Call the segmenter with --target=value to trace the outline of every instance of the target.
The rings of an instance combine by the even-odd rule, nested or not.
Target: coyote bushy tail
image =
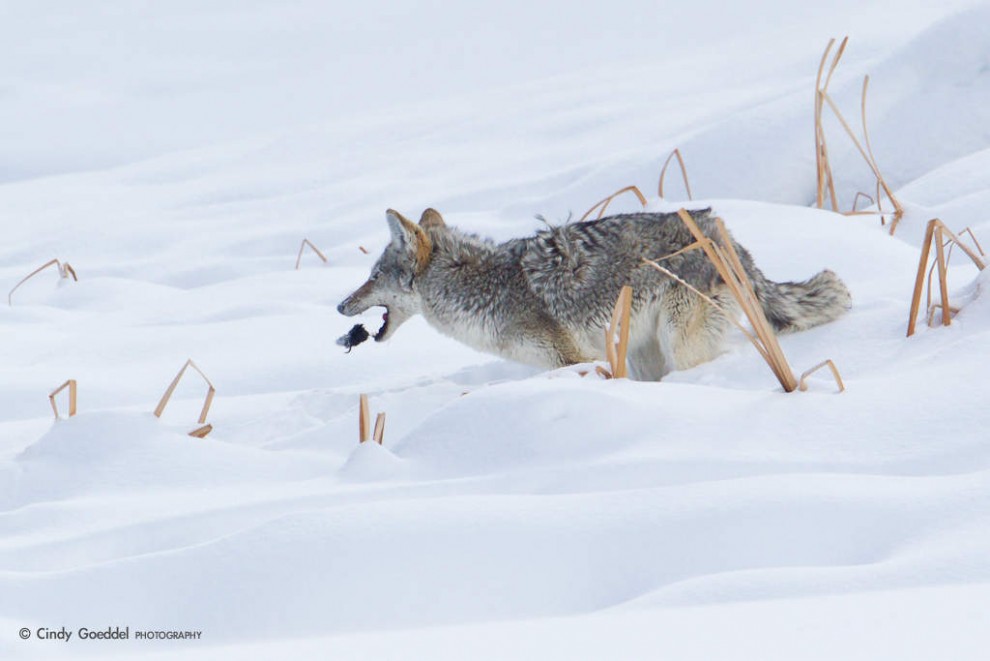
[[[830,270],[824,270],[804,282],[787,282],[779,283],[767,280],[759,270],[754,269],[753,285],[756,294],[773,329],[780,334],[805,330],[835,320],[848,310],[851,304],[851,296],[847,287],[837,275]]]

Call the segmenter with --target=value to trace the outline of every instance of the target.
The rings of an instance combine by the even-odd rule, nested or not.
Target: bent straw
[[[950,318],[953,308],[949,303],[947,289],[947,260],[944,253],[944,246],[951,241],[950,254],[952,246],[958,246],[974,263],[982,272],[987,264],[938,218],[933,218],[927,223],[911,303],[907,333],[908,338],[914,334],[921,300],[921,296],[925,283],[925,277],[933,241],[937,240],[936,251],[936,262],[932,269],[937,266],[939,271],[939,279],[943,325],[950,325]],[[930,282],[931,272],[929,270],[929,285],[927,299],[929,311],[929,317],[933,319]],[[971,230],[969,232],[982,254],[982,249]],[[948,242],[944,239],[948,235]]]
[[[824,367],[828,366],[831,371],[838,388],[839,393],[843,392],[845,388],[842,378],[837,368],[831,358],[826,360],[807,370],[801,375],[798,388],[802,391],[807,391],[807,385],[806,380],[810,375]]]
[[[643,207],[647,207],[647,199],[639,189],[634,185],[630,185],[619,190],[595,204],[582,216],[579,222],[585,221],[595,210],[601,207],[597,219],[602,219],[607,208],[613,199],[623,193],[627,192],[631,192],[636,195]]]
[[[672,159],[676,156],[682,175],[687,195],[689,200],[693,200],[692,194],[685,165],[681,154],[679,148],[675,148],[668,157],[662,167],[658,184],[658,196],[664,199],[664,182],[667,169]]]
[[[871,204],[876,204],[875,199],[869,195],[863,192],[857,192],[852,205],[851,214],[864,213],[880,213],[878,212],[861,212],[857,211],[857,204],[860,197],[862,197],[870,201]]]
[[[50,260],[27,275],[12,288],[8,294],[8,305],[12,305],[12,296],[15,291],[28,280],[40,272],[53,265],[57,265],[58,271],[61,278],[67,278],[70,274],[75,282],[79,280],[74,269],[67,262],[63,264],[59,259],[55,258]]]
[[[764,350],[762,354],[786,392],[791,392],[796,389],[798,384],[790,368],[752,287],[751,283],[734,248],[721,219],[716,218],[716,227],[723,244],[717,244],[704,234],[687,211],[681,208],[677,213],[688,229],[699,243],[749,320]]]
[[[164,411],[179,382],[185,373],[187,368],[191,367],[201,376],[208,386],[208,391],[198,421],[202,426],[205,422],[216,391],[214,385],[200,368],[189,358],[179,371],[166,390],[154,411],[154,415],[160,418]]]
[[[295,266],[295,270],[299,270],[304,248],[308,245],[311,249],[324,263],[328,263],[328,260],[324,253],[318,249],[315,245],[306,238],[304,238],[300,246]]]
[[[58,394],[68,387],[69,391],[69,417],[75,416],[77,412],[77,382],[73,379],[69,379],[49,394],[50,402],[56,419],[59,419],[59,413],[55,399]]]

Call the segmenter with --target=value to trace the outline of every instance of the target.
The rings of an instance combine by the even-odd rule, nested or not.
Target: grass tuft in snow
[[[949,258],[951,258],[951,245],[958,245],[982,272],[986,265],[981,257],[984,253],[973,232],[967,228],[981,255],[978,255],[971,249],[938,218],[933,218],[927,223],[911,304],[907,333],[908,338],[914,334],[920,303],[922,290],[925,283],[925,273],[928,263],[933,241],[936,249],[936,261],[928,271],[927,304],[927,317],[929,326],[933,325],[935,309],[941,310],[942,325],[950,326],[953,313],[958,312],[958,308],[954,308],[949,304],[947,275],[949,260],[946,255],[945,247],[950,244]],[[937,266],[938,272],[940,302],[933,305],[931,292],[932,274]]]
[[[829,84],[848,43],[848,37],[844,37],[833,57],[827,73],[822,81],[826,62],[835,42],[834,38],[830,40],[822,56],[816,79],[815,114],[816,168],[817,184],[816,205],[820,208],[824,208],[824,197],[827,190],[832,210],[840,212],[835,190],[834,177],[831,167],[822,120],[823,106],[828,105],[872,171],[876,179],[877,189],[876,201],[877,211],[856,211],[856,202],[862,193],[858,193],[854,199],[851,211],[844,215],[880,215],[881,224],[885,224],[885,215],[881,206],[881,189],[894,208],[890,229],[892,236],[904,212],[903,206],[895,196],[882,175],[873,153],[866,121],[866,100],[870,77],[865,75],[861,95],[861,118],[863,130],[863,144],[857,137],[838,107],[828,93]]]

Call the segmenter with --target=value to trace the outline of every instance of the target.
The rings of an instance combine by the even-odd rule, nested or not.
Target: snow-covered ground
[[[418,658],[979,659],[990,643],[984,612],[990,600],[990,414],[984,381],[990,369],[990,279],[956,251],[949,277],[954,323],[904,337],[923,228],[933,216],[990,244],[990,7],[964,2],[725,3],[705,0],[675,6],[639,0],[585,7],[563,2],[507,2],[486,8],[438,1],[81,3],[51,1],[4,6],[0,22],[0,282],[6,292],[33,269],[56,256],[76,268],[78,283],[45,271],[23,285],[0,311],[0,659],[71,655],[172,658]],[[561,222],[628,183],[655,193],[658,168],[674,146],[684,153],[697,205],[712,204],[771,279],[802,279],[828,266],[850,285],[855,307],[838,322],[781,340],[796,372],[832,357],[847,383],[843,394],[820,372],[805,393],[786,394],[741,334],[720,359],[653,384],[581,378],[571,369],[548,373],[474,352],[413,319],[389,343],[361,345],[347,355],[333,341],[353,325],[334,306],[364,280],[387,236],[383,210],[437,207],[451,224],[499,239],[532,233],[538,213]],[[812,109],[815,70],[828,37],[847,34],[851,41],[831,88],[849,118],[858,118],[861,77],[870,73],[869,123],[877,161],[908,211],[894,238],[871,216],[851,218],[815,209]],[[829,147],[843,207],[874,182],[836,122],[828,123]],[[217,386],[207,439],[191,439],[206,388],[194,373],[183,380],[161,420],[151,413],[174,374],[191,357]],[[357,443],[358,394],[387,415],[384,446]],[[53,423],[47,394],[70,377],[79,383],[79,415]],[[79,641],[82,629],[131,628],[129,641]],[[202,631],[200,640],[133,640],[137,631]],[[684,196],[676,173],[652,208],[676,209]],[[327,266],[309,253],[292,269],[304,236],[326,252]],[[37,640],[38,629],[74,631],[71,641]],[[615,200],[616,211],[636,208],[632,197]]]

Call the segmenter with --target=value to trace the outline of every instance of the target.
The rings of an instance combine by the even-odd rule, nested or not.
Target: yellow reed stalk
[[[658,185],[658,196],[665,199],[664,188],[665,176],[668,167],[675,155],[681,171],[686,191],[689,200],[693,200],[693,198],[685,165],[680,150],[676,147],[668,157],[664,163],[661,170]]]
[[[188,435],[197,438],[204,438],[213,430],[213,426],[210,423],[205,425],[191,431]]]
[[[927,225],[921,249],[921,255],[914,288],[911,301],[908,326],[906,335],[909,337],[914,334],[917,316],[919,311],[922,291],[924,285],[925,273],[931,249],[931,245],[934,235],[935,227],[939,219],[931,219]]]
[[[304,248],[308,245],[314,253],[321,259],[323,263],[328,263],[328,260],[324,253],[318,249],[315,245],[306,238],[304,238],[300,246],[295,266],[295,270],[299,270]]]
[[[629,336],[631,303],[632,299],[632,288],[627,285],[622,287],[616,301],[610,323],[606,331],[606,355],[611,367],[611,373],[614,378],[627,378],[628,374],[626,362]],[[616,347],[616,335],[618,331],[618,344]]]
[[[857,192],[852,205],[851,214],[862,213],[880,213],[878,212],[861,212],[857,211],[857,205],[858,201],[861,197],[869,200],[870,204],[876,204],[875,199],[871,196],[863,192]]]
[[[49,394],[49,399],[56,419],[60,418],[55,398],[59,393],[68,388],[69,392],[69,417],[75,416],[77,412],[77,382],[73,379],[69,379]]]
[[[636,185],[630,185],[619,190],[595,204],[581,217],[580,221],[586,220],[596,209],[600,209],[597,219],[601,219],[612,200],[619,195],[630,191],[636,195],[643,207],[647,206],[647,199]]]
[[[78,275],[68,262],[63,263],[59,259],[55,258],[50,260],[30,273],[21,280],[12,288],[8,294],[8,305],[12,305],[12,296],[14,292],[28,280],[39,273],[52,265],[56,265],[60,278],[65,279],[71,276],[74,281],[78,281]]]
[[[827,188],[833,211],[838,211],[838,207],[834,184],[834,178],[831,170],[824,130],[821,121],[824,96],[848,42],[848,36],[841,43],[833,58],[827,75],[823,83],[822,78],[829,53],[835,42],[835,38],[830,40],[822,56],[816,77],[815,118],[816,169],[817,179],[816,201],[818,209],[824,207],[824,195]]]
[[[383,411],[377,414],[374,427],[373,440],[381,446],[383,443],[384,427],[386,414]]]
[[[947,326],[951,324],[951,314],[947,314],[949,306],[947,279],[947,266],[945,258],[945,252],[943,228],[940,223],[936,225],[934,240],[936,249],[936,258],[938,266],[943,325]]]
[[[808,387],[806,381],[809,376],[822,368],[828,366],[838,387],[839,394],[845,390],[844,383],[838,370],[831,358],[826,360],[807,370],[801,376],[799,382],[799,390],[806,391]]]
[[[369,435],[371,431],[368,398],[367,394],[361,394],[359,398],[359,443],[363,443],[369,441]]]
[[[716,226],[723,245],[717,244],[704,234],[687,211],[681,208],[677,213],[703,250],[726,284],[749,321],[763,348],[761,354],[765,359],[786,392],[791,392],[797,388],[798,384],[785,358],[775,334],[767,321],[761,305],[757,299],[751,283],[734,248],[721,219],[716,219]]]
[[[179,371],[166,390],[154,411],[154,415],[160,418],[183,375],[189,367],[198,372],[208,386],[208,391],[198,421],[200,425],[204,425],[216,391],[213,384],[201,369],[189,358]]]
[[[945,246],[950,244],[950,256],[952,247],[957,246],[966,254],[981,271],[987,266],[981,257],[982,249],[971,230],[968,230],[981,254],[979,256],[955,234],[939,218],[933,218],[927,223],[911,303],[907,333],[908,338],[914,334],[931,250],[932,243],[936,242],[936,261],[928,272],[928,289],[927,298],[929,325],[934,317],[931,292],[931,277],[933,269],[938,268],[940,303],[936,306],[942,310],[942,325],[951,325],[951,314],[959,310],[950,305],[948,296],[947,275],[948,261],[945,254]]]

